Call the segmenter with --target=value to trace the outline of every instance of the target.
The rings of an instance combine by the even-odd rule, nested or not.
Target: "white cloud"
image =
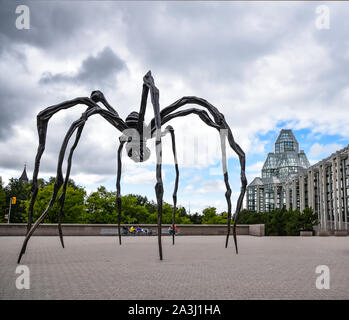
[[[219,192],[226,191],[226,188],[224,182],[220,180],[206,180],[208,181],[203,181],[201,185],[197,191],[198,193],[202,193]]]
[[[139,110],[143,76],[150,68],[160,92],[161,109],[184,95],[195,95],[207,99],[223,113],[232,130],[235,139],[249,157],[266,154],[265,146],[267,141],[258,136],[274,130],[281,121],[292,129],[309,128],[318,143],[313,145],[308,156],[318,160],[343,146],[338,143],[321,144],[320,136],[337,134],[344,139],[349,139],[349,120],[347,108],[349,101],[349,87],[347,81],[349,44],[346,40],[348,8],[340,3],[329,3],[337,27],[322,33],[314,27],[314,4],[292,3],[266,5],[262,3],[241,4],[236,2],[220,3],[195,2],[191,3],[151,3],[136,5],[120,2],[109,2],[101,6],[93,2],[75,2],[73,9],[64,2],[53,2],[44,6],[39,2],[32,2],[33,22],[39,26],[40,32],[27,34],[12,31],[13,23],[4,9],[11,2],[5,2],[0,9],[0,35],[7,39],[0,47],[1,116],[0,139],[0,175],[7,177],[21,171],[24,161],[28,162],[28,173],[32,170],[38,141],[35,127],[36,115],[43,108],[77,96],[89,96],[91,90],[100,89],[123,119],[133,110]],[[103,179],[115,178],[118,131],[97,116],[88,121],[74,156],[72,175],[80,183],[97,183]],[[219,133],[205,125],[195,114],[170,121],[176,132],[177,153],[182,177],[193,168],[204,169],[221,162]],[[38,82],[43,72],[60,73],[76,73],[84,60],[97,55],[104,47],[109,47],[126,63],[128,72],[120,72],[114,85],[113,78],[98,83],[99,87],[85,87],[78,84],[48,84],[44,86]],[[80,116],[85,107],[80,106],[54,116],[50,122],[45,153],[42,159],[42,175],[55,175],[58,153],[65,133],[71,122]],[[148,141],[153,154],[146,166],[136,164],[132,167],[126,167],[130,161],[125,155],[124,182],[134,184],[155,184],[155,164],[154,141]],[[202,203],[209,192],[226,190],[223,181],[204,182],[198,188]],[[163,139],[163,164],[173,164],[170,136]],[[258,162],[247,166],[247,178],[259,175],[262,163]],[[148,101],[147,122],[153,117],[152,105]],[[236,161],[236,154],[228,147],[227,155]],[[144,25],[144,17],[157,23]],[[188,187],[202,180],[193,178]],[[217,174],[222,168],[217,165]]]
[[[309,153],[309,157],[312,158],[322,158],[330,156],[332,153],[337,151],[338,150],[343,148],[343,145],[337,143],[323,144],[318,143],[314,143],[311,147]]]
[[[259,161],[255,163],[250,165],[246,166],[246,172],[259,172],[260,174],[260,170],[261,171],[264,164],[264,162],[263,161]]]
[[[194,186],[192,185],[188,185],[183,189],[186,191],[190,191],[194,190]]]

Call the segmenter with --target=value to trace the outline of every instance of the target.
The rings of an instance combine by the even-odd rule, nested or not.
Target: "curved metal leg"
[[[40,163],[41,158],[45,149],[47,132],[48,123],[52,116],[58,112],[64,109],[68,109],[77,105],[82,104],[87,106],[87,111],[93,107],[97,106],[94,101],[89,98],[85,97],[81,97],[58,104],[47,108],[41,111],[37,116],[37,128],[39,139],[39,144],[36,155],[35,160],[35,164],[33,173],[32,186],[32,194],[28,212],[27,235],[31,228],[32,224],[33,210],[36,199],[38,192],[38,187],[37,180],[39,171]],[[22,250],[25,254],[26,246]]]
[[[66,174],[61,195],[59,196],[59,200],[60,208],[58,218],[58,227],[60,239],[63,249],[64,247],[63,234],[61,225],[61,221],[63,216],[63,208],[64,206],[67,187],[69,180],[71,170],[73,154],[80,139],[85,123],[83,123],[78,129],[74,143],[70,150],[70,152],[67,163],[67,167]]]
[[[173,243],[174,246],[175,242],[175,217],[177,201],[177,196],[179,177],[179,171],[177,157],[176,150],[175,137],[174,130],[171,126],[170,133],[171,133],[172,145],[174,159],[174,163],[175,167],[176,175],[174,190],[173,195],[173,228],[174,228],[172,237]]]
[[[122,164],[121,157],[124,144],[127,141],[124,141],[120,140],[120,144],[118,150],[118,158],[117,177],[117,181],[116,185],[117,191],[117,199],[118,219],[118,227],[119,241],[120,246],[121,244],[121,230],[120,226],[121,222],[121,200],[120,189],[121,191],[120,182],[121,178]]]
[[[163,109],[160,114],[161,118],[161,125],[174,118],[187,115],[193,113],[199,115],[200,117],[206,124],[219,130],[224,129],[228,130],[228,140],[231,147],[239,157],[241,169],[240,179],[241,177],[241,191],[237,202],[236,211],[234,217],[234,221],[233,232],[235,241],[236,251],[237,253],[236,230],[236,225],[241,208],[244,195],[246,191],[247,182],[245,174],[245,154],[239,145],[235,142],[229,126],[225,120],[224,115],[220,113],[218,109],[205,100],[197,97],[190,96],[188,97],[184,97],[178,100],[169,106]],[[196,104],[206,108],[212,116],[214,121],[213,123],[206,111],[193,108],[176,112],[175,112],[178,108],[188,104]],[[153,132],[157,121],[155,116],[149,123],[148,128]],[[228,187],[226,197],[230,197]]]
[[[174,231],[175,223],[175,217],[177,201],[177,196],[179,177],[179,171],[177,157],[175,139],[175,135],[174,130],[172,126],[167,126],[163,135],[164,135],[170,131],[171,137],[173,154],[174,158],[174,162],[176,174],[174,190],[173,195],[173,215],[172,224],[173,228],[172,239],[173,246],[175,243],[175,229]]]
[[[64,247],[63,233],[62,229],[61,224],[62,217],[61,208],[59,213],[58,220],[58,228],[60,240],[62,247],[63,249]]]
[[[59,189],[62,184],[63,181],[62,180],[58,182],[57,183],[57,179],[56,182],[54,186],[54,191],[49,204],[42,215],[39,218],[31,228],[30,230],[27,234],[24,241],[17,263],[20,263],[22,255],[24,254],[24,251],[23,251],[26,247],[29,240],[31,236],[39,225],[44,219],[53,205],[54,203]]]
[[[221,130],[220,133],[221,146],[222,158],[222,166],[224,178],[225,185],[227,190],[225,194],[226,199],[228,208],[227,227],[228,227],[225,246],[227,249],[230,234],[231,226],[231,209],[232,205],[231,204],[231,190],[228,177],[227,165],[226,152],[226,144],[225,142],[226,134],[225,130]],[[236,237],[235,233],[234,236],[235,246],[237,247]]]
[[[157,199],[158,211],[158,217],[157,221],[158,227],[158,240],[159,254],[160,260],[163,260],[162,249],[161,236],[162,218],[163,186],[161,168],[162,170],[162,150],[161,137],[160,140],[156,140],[156,155],[157,159],[156,170],[156,176],[157,182],[155,186],[155,190]]]
[[[156,87],[152,76],[150,70],[143,78],[143,89],[142,99],[144,98],[146,101],[149,89],[151,96],[151,101],[153,105],[154,113],[154,119],[156,131],[156,160],[157,158],[156,167],[156,176],[157,182],[155,186],[155,190],[157,199],[158,209],[158,218],[157,222],[158,226],[158,241],[160,261],[163,259],[162,252],[161,235],[162,213],[163,189],[162,175],[161,171],[162,167],[162,152],[161,135],[162,137],[161,128],[161,122],[159,100],[159,91]]]
[[[85,123],[88,117],[88,116],[85,112],[81,118],[73,123],[67,133],[65,137],[60,150],[58,163],[56,180],[54,186],[54,190],[49,204],[45,210],[29,231],[26,236],[18,259],[18,263],[20,263],[21,258],[25,251],[28,242],[30,238],[39,225],[44,219],[50,210],[54,203],[56,199],[59,190],[63,183],[62,165],[66,149],[70,138],[76,129]]]
[[[243,199],[246,191],[247,181],[245,174],[245,154],[239,145],[235,142],[231,131],[224,119],[224,124],[225,126],[228,130],[228,140],[231,147],[238,155],[239,157],[241,169],[240,175],[241,183],[241,189],[239,197],[237,202],[236,209],[234,216],[233,235],[234,235],[235,247],[237,255],[238,253],[238,249],[236,235],[236,227],[238,219],[242,206]]]

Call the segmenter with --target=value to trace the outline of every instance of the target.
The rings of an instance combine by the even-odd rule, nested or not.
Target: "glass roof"
[[[284,181],[288,176],[297,173],[304,168],[308,168],[310,164],[303,150],[299,151],[299,146],[298,142],[293,134],[291,130],[286,129],[282,129],[276,141],[275,146],[275,153],[269,153],[266,159],[262,169],[262,178],[270,178],[274,177]]]
[[[292,130],[286,129],[282,129],[275,143],[275,153],[281,153],[289,151],[299,152],[299,148],[298,143],[295,137],[292,132]]]

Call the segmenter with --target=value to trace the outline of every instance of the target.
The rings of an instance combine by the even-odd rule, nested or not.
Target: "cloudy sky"
[[[139,109],[143,75],[150,69],[160,92],[160,107],[164,108],[182,96],[193,95],[205,98],[223,112],[236,140],[247,153],[247,176],[250,182],[259,173],[267,153],[273,151],[273,144],[281,128],[291,128],[312,164],[349,143],[349,84],[348,80],[349,68],[349,3],[285,2],[274,3],[252,2],[194,2],[48,1],[22,1],[30,8],[30,29],[17,30],[16,25],[16,7],[22,2],[0,0],[0,174],[6,184],[10,177],[19,177],[25,162],[31,177],[38,140],[36,129],[36,116],[39,111],[51,105],[80,96],[89,96],[92,90],[100,89],[122,118]],[[170,121],[176,132],[180,167],[179,204],[196,211],[210,205],[225,211],[224,185],[221,172],[219,138],[215,130],[207,126],[195,115]],[[73,160],[72,178],[90,192],[102,184],[115,191],[116,159],[119,133],[104,120],[96,116],[88,121]],[[64,136],[70,125],[85,109],[83,105],[59,113],[50,120],[46,149],[42,159],[40,177],[55,175],[58,152]],[[155,153],[145,164],[136,164],[124,156],[122,194],[139,193],[154,199],[155,169]],[[174,177],[170,137],[163,138],[165,201],[171,202]],[[229,150],[229,173],[235,202],[239,192],[239,164],[235,154]],[[319,29],[316,24],[319,14],[316,10],[319,5],[327,5],[330,13],[330,29]],[[150,104],[145,117],[148,122],[153,116]],[[149,141],[149,147],[153,150],[153,142]]]

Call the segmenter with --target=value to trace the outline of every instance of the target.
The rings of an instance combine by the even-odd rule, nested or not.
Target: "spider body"
[[[127,117],[125,121],[127,128],[124,133],[127,137],[127,142],[125,147],[128,157],[132,159],[135,162],[144,162],[149,159],[151,153],[149,149],[146,144],[149,137],[147,133],[147,127],[144,121],[140,120],[138,112],[132,111]]]
[[[160,260],[162,260],[161,232],[163,195],[162,168],[162,138],[170,133],[176,174],[173,195],[173,225],[175,225],[175,217],[179,176],[179,172],[177,160],[174,128],[169,125],[163,130],[162,125],[175,118],[195,114],[207,125],[219,131],[221,143],[223,175],[226,188],[225,196],[228,208],[228,227],[225,245],[227,248],[231,227],[232,210],[231,199],[231,190],[228,177],[226,153],[226,140],[239,157],[240,165],[241,190],[236,207],[233,231],[236,253],[238,252],[236,233],[236,226],[246,188],[247,182],[245,175],[245,154],[239,145],[235,142],[232,132],[223,115],[211,104],[204,99],[192,96],[183,97],[160,111],[159,96],[159,91],[155,85],[153,78],[150,71],[143,77],[143,87],[139,112],[131,112],[124,121],[117,112],[108,102],[101,91],[97,90],[92,92],[90,97],[80,97],[51,106],[41,111],[37,116],[37,127],[39,138],[39,144],[35,160],[32,184],[32,197],[29,205],[27,231],[18,259],[18,264],[26,250],[27,244],[34,232],[49,212],[57,198],[59,202],[58,229],[62,246],[64,247],[63,235],[61,225],[66,191],[71,169],[73,154],[79,142],[82,132],[87,121],[91,116],[98,115],[102,117],[121,133],[117,157],[116,199],[118,215],[118,233],[120,246],[121,244],[121,169],[122,163],[121,158],[124,145],[128,157],[137,162],[143,162],[149,159],[150,151],[146,144],[148,140],[155,138],[156,164],[156,182],[155,189],[158,215],[157,226],[159,254]],[[56,178],[51,199],[45,210],[32,226],[33,209],[38,191],[38,176],[41,158],[45,149],[48,124],[53,115],[62,110],[74,107],[80,104],[87,106],[86,110],[78,120],[74,121],[65,136],[59,153]],[[154,117],[147,126],[144,119],[149,93],[153,109]],[[68,144],[75,132],[75,140],[68,155],[66,173],[64,178],[62,167]],[[200,109],[191,107],[183,110],[177,110],[187,104],[198,105],[205,109]],[[58,198],[58,193],[62,186],[62,191]],[[175,233],[172,236],[173,245]]]

